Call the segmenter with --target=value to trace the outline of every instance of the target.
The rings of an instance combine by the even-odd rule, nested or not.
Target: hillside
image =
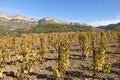
[[[57,19],[49,17],[47,17],[40,19],[32,18],[28,18],[24,16],[19,15],[13,16],[8,16],[4,14],[0,13],[0,35],[19,35],[23,33],[43,33],[58,32],[74,32],[78,31],[76,32],[81,31],[93,31],[100,30],[84,23],[78,22],[73,22],[62,20]]]
[[[0,28],[4,29],[7,30],[5,29],[9,30],[22,29],[27,29],[37,26],[38,22],[38,19],[32,18],[28,18],[24,16],[17,15],[13,16],[7,16],[4,14],[0,13]]]
[[[30,29],[35,27],[39,25],[46,24],[50,24],[48,23],[52,24],[67,25],[72,25],[74,28],[74,25],[77,26],[75,25],[80,26],[90,26],[84,23],[76,22],[71,22],[57,19],[48,17],[40,19],[32,18],[28,18],[24,16],[18,15],[12,16],[8,16],[2,13],[0,13],[0,28],[2,29],[9,30],[24,29]]]
[[[116,23],[118,24],[112,24],[105,26],[100,26],[96,28],[98,28],[107,30],[111,30],[120,31],[120,23]]]
[[[76,31],[74,32],[79,31],[91,31],[94,29],[90,26],[86,26],[76,25],[66,25],[60,24],[54,23],[56,24],[52,23],[47,23],[49,24],[41,24],[31,29],[30,32],[43,33],[57,32],[71,32]]]

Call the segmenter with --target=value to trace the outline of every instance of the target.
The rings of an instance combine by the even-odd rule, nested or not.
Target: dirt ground
[[[76,43],[72,44],[69,60],[69,66],[66,72],[65,73],[65,79],[63,80],[92,80],[92,74],[93,74],[91,70],[90,71],[90,67],[92,63],[92,53],[93,52],[89,53],[89,57],[84,61],[82,58],[81,51],[79,48],[79,47],[78,43],[74,42]],[[45,58],[45,62],[41,63],[38,63],[34,68],[33,72],[29,74],[29,80],[55,80],[55,78],[52,71],[51,72],[51,67],[53,66],[57,68],[58,63],[58,59],[57,58],[58,54],[54,53],[54,50],[50,49],[50,53]],[[108,58],[105,59],[108,61],[109,63],[109,61],[113,62],[111,72],[107,74],[105,73],[99,73],[99,77],[98,77],[94,80],[120,80],[120,53],[116,53],[115,51],[116,47],[116,42],[111,42],[110,49],[107,53]],[[4,80],[17,80],[16,76],[15,76],[13,71],[18,67],[16,65],[16,67],[12,65],[7,64],[4,73],[3,71],[4,76]]]

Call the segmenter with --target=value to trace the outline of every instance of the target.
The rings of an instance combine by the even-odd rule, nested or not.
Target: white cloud
[[[103,26],[111,24],[115,24],[119,22],[120,22],[120,19],[119,19],[115,18],[117,19],[105,20],[96,20],[92,22],[88,23],[89,24],[93,26]]]
[[[117,12],[115,17],[113,19],[105,20],[94,20],[88,23],[88,24],[96,27],[97,26],[105,26],[111,24],[115,24],[120,22],[120,11],[118,12]]]

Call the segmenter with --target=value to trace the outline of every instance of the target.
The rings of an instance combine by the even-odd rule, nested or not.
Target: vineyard
[[[17,37],[1,37],[0,40],[0,78],[3,80],[120,80],[120,32],[110,31],[103,31],[99,32],[72,32],[60,33],[40,34],[34,34],[24,35]]]

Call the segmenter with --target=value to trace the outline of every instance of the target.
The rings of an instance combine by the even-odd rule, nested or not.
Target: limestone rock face
[[[28,17],[18,15],[14,16],[6,16],[5,14],[1,13],[0,14],[0,28],[6,28],[11,29],[15,28],[13,29],[22,28],[29,28],[34,27],[38,24],[38,20],[40,19],[32,18],[26,18]]]
[[[41,18],[38,22],[38,24],[53,23],[54,23],[66,25],[76,25],[89,26],[87,24],[78,22],[72,22],[61,20],[60,20],[53,18],[47,17],[42,19]]]
[[[47,17],[40,19],[32,18],[28,18],[24,16],[18,15],[12,16],[8,16],[2,13],[0,13],[0,28],[9,29],[11,30],[20,29],[18,28],[23,29],[29,29],[41,24],[53,23],[58,24],[67,25],[71,25],[86,26],[90,26],[84,23],[77,22],[73,22],[62,20],[57,19],[49,17]]]

